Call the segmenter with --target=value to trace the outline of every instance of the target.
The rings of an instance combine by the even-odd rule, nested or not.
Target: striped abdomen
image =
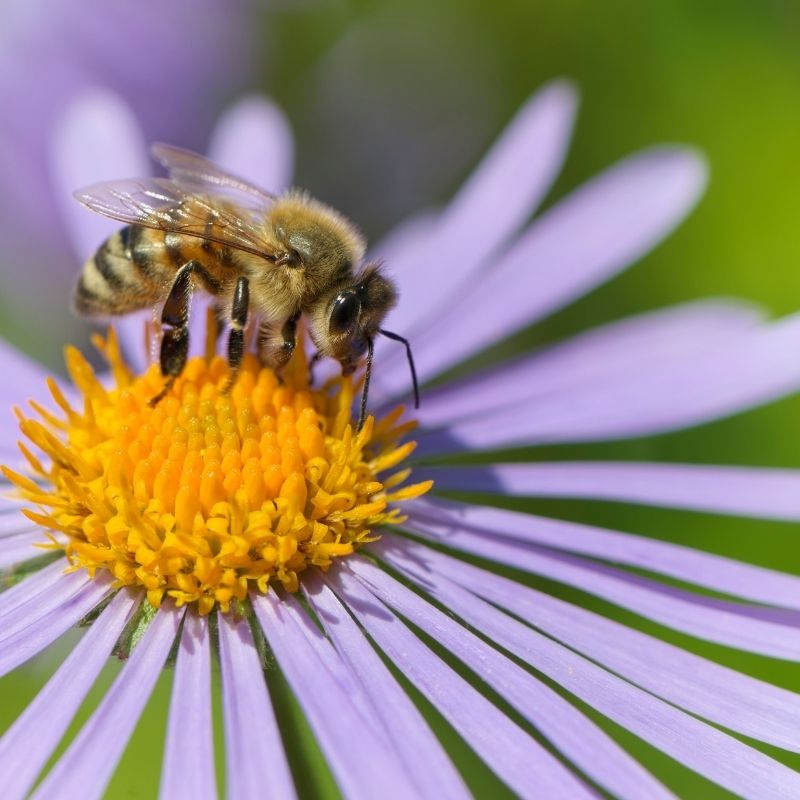
[[[81,315],[109,314],[114,315],[123,314],[151,306],[164,297],[175,275],[176,268],[166,253],[164,233],[136,226],[127,226],[106,240],[93,257],[88,260],[84,266],[74,294],[74,308]]]

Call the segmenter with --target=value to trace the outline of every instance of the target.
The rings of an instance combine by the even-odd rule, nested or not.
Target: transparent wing
[[[189,192],[221,197],[249,208],[265,210],[274,201],[275,197],[241,178],[231,175],[205,157],[188,150],[157,142],[151,149],[152,157],[166,168],[170,180]]]
[[[274,247],[263,235],[263,212],[260,208],[250,209],[207,194],[196,194],[173,180],[162,178],[144,178],[101,183],[75,193],[75,198],[95,212],[118,221],[199,238],[220,243],[271,260],[276,256]]]

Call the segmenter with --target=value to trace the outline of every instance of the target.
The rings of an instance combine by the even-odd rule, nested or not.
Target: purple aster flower
[[[219,656],[228,795],[293,797],[296,793],[263,669],[282,671],[345,797],[465,797],[469,792],[440,742],[386,662],[404,675],[498,778],[520,797],[589,797],[600,789],[623,798],[666,797],[671,793],[580,709],[585,706],[707,779],[746,798],[800,795],[800,775],[735,735],[795,753],[800,749],[800,697],[503,575],[497,565],[572,587],[693,638],[779,659],[799,658],[800,578],[640,536],[440,498],[427,483],[406,484],[409,427],[389,404],[407,391],[404,374],[385,365],[401,356],[382,347],[376,375],[384,408],[358,435],[348,423],[354,388],[346,379],[312,390],[301,358],[282,387],[251,357],[230,398],[220,394],[226,367],[207,346],[156,410],[146,405],[159,381],[157,367],[128,369],[113,335],[99,343],[112,367],[113,381],[99,381],[77,351],[67,353],[75,388],[50,382],[58,417],[35,404],[33,415],[20,414],[26,464],[4,472],[19,490],[2,505],[0,561],[15,583],[0,596],[0,672],[28,661],[89,614],[93,622],[63,664],[0,742],[0,771],[7,797],[22,797],[34,784],[113,649],[130,656],[95,712],[39,784],[33,796],[100,797],[178,637],[160,795],[216,796],[211,709],[211,651]],[[527,223],[562,164],[576,104],[572,88],[557,82],[532,97],[448,208],[411,221],[377,248],[399,280],[403,298],[391,326],[412,335],[424,380],[592,289],[657,244],[689,211],[706,180],[703,162],[687,148],[656,148],[628,158]],[[540,443],[606,440],[657,433],[725,416],[796,390],[800,379],[798,318],[768,324],[746,305],[712,300],[623,320],[427,391],[415,436],[423,453],[446,454]],[[793,471],[682,465],[579,463],[449,466],[425,467],[437,487],[521,495],[596,498],[775,519],[800,519],[800,475]],[[252,99],[224,119],[211,150],[217,158],[276,189],[287,182],[285,124],[273,106]],[[43,370],[3,345],[0,361],[14,380],[2,389],[4,405],[42,396]],[[59,173],[70,183],[92,168],[81,135],[62,141]],[[15,420],[3,419],[0,458],[15,464]],[[77,247],[89,250],[103,232],[76,219]],[[55,554],[45,566],[29,559],[45,528]],[[453,259],[430,280],[430,252]],[[132,355],[140,346],[125,330],[120,343]],[[462,664],[464,678],[425,639]],[[90,103],[71,119],[77,132]],[[120,151],[120,165],[142,156]],[[30,441],[52,461],[33,455]]]

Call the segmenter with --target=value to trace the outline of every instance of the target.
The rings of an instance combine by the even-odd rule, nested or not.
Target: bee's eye
[[[361,303],[356,293],[351,290],[338,294],[332,304],[329,322],[329,329],[331,334],[344,334],[352,330],[357,323],[361,308]]]

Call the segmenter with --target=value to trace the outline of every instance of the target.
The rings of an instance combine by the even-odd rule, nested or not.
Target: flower
[[[114,647],[129,658],[96,710],[37,788],[34,796],[100,797],[179,635],[161,786],[161,796],[215,797],[211,710],[211,650],[219,652],[228,796],[293,796],[296,792],[265,676],[279,669],[292,690],[344,797],[468,796],[462,777],[395,672],[414,687],[507,787],[521,796],[593,797],[594,785],[619,798],[666,797],[669,791],[581,709],[587,707],[712,782],[745,797],[795,796],[800,790],[800,775],[733,734],[794,752],[800,747],[800,697],[529,585],[528,574],[571,587],[694,638],[776,658],[797,659],[800,646],[796,625],[800,578],[670,543],[426,494],[381,520],[407,473],[385,480],[377,473],[398,467],[410,448],[397,449],[397,417],[384,410],[408,391],[391,349],[378,351],[373,404],[379,421],[355,437],[346,419],[353,384],[341,379],[324,390],[309,390],[301,352],[284,388],[252,359],[230,399],[216,392],[227,376],[211,345],[190,364],[173,394],[145,416],[159,377],[154,367],[129,370],[114,337],[98,341],[112,366],[113,382],[98,380],[75,350],[67,354],[78,393],[51,380],[58,416],[34,403],[34,418],[20,413],[22,431],[54,464],[23,448],[30,474],[6,473],[24,494],[2,501],[0,561],[16,583],[0,595],[0,672],[6,674],[90,614],[93,623],[33,703],[0,740],[0,768],[7,796],[23,796],[35,782]],[[705,182],[702,160],[686,148],[657,148],[624,160],[519,230],[554,178],[564,156],[576,100],[570,85],[555,82],[532,97],[447,210],[418,218],[377,248],[400,281],[402,300],[391,326],[412,336],[423,380],[585,293],[655,245],[690,209]],[[800,319],[765,324],[747,305],[716,301],[673,308],[616,323],[426,391],[415,437],[426,456],[545,442],[614,439],[664,431],[727,415],[795,390],[800,379],[796,353]],[[449,465],[444,461],[414,469],[443,489],[609,499],[768,518],[798,519],[800,476],[796,472],[708,466],[592,463]],[[269,138],[250,135],[280,122],[272,106],[248,105],[223,136],[255,174],[275,168]],[[342,542],[340,499],[347,490],[352,508],[378,503],[347,528],[357,533],[325,571],[293,562],[298,542]],[[260,449],[264,430],[296,460],[270,491],[264,473],[248,502],[245,447]],[[0,357],[14,384],[3,389],[6,402],[41,396],[42,370],[5,346]],[[44,526],[74,564],[92,568],[65,573],[63,556],[45,565],[28,561]],[[225,556],[245,559],[233,581],[211,579],[217,556],[235,540]],[[199,461],[170,485],[169,458],[185,467],[194,435]],[[3,420],[0,459],[14,460],[12,419]],[[131,355],[141,345],[123,330],[119,340]],[[297,534],[281,556],[282,524]],[[431,257],[443,267],[431,281]],[[18,513],[33,500],[41,510]]]

